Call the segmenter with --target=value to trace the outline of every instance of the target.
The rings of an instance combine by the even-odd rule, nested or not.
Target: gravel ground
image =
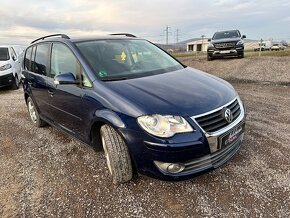
[[[187,181],[179,182],[164,182],[141,176],[134,178],[131,182],[117,186],[112,185],[108,172],[103,154],[97,153],[90,147],[51,127],[38,129],[33,126],[28,117],[22,91],[0,90],[0,217],[290,217],[290,133],[290,87],[284,82],[289,82],[290,58],[263,58],[228,59],[209,62],[202,58],[180,58],[184,63],[217,75],[230,80],[244,101],[248,113],[245,140],[239,152],[230,162],[219,169]]]

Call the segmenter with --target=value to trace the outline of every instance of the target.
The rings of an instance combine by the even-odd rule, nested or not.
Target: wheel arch
[[[125,125],[121,118],[113,111],[107,109],[103,109],[101,110],[97,110],[95,113],[95,118],[92,122],[90,127],[90,131],[89,139],[91,144],[97,151],[101,151],[102,150],[102,146],[100,134],[100,129],[103,125],[107,124],[111,126],[123,137],[123,136],[118,129],[123,127],[124,129]]]

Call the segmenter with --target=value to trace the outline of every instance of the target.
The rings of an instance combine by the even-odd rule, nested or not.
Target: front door
[[[51,112],[51,120],[66,130],[79,137],[81,137],[83,122],[83,115],[82,98],[83,92],[82,88],[81,83],[77,85],[54,85],[54,77],[60,74],[65,73],[72,73],[75,77],[75,78],[80,80],[81,65],[80,64],[70,49],[65,45],[61,43],[53,43],[51,53],[51,58],[50,77],[47,81],[49,97],[49,101]]]

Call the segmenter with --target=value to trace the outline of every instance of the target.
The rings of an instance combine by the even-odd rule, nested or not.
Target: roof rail
[[[63,34],[51,34],[53,35],[49,35],[41,37],[31,42],[31,44],[35,43],[36,41],[43,40],[46,38],[58,36],[62,37],[60,38],[70,39],[67,35]]]
[[[117,35],[115,36],[120,35],[122,35],[128,37],[132,37],[136,38],[136,36],[132,34],[128,33],[114,33],[112,34],[108,34],[111,35]]]

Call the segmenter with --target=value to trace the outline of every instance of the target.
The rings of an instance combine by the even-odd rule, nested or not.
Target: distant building
[[[209,43],[207,38],[203,38],[205,39],[200,39],[192,41],[187,43],[187,52],[206,52],[208,47],[208,45]]]
[[[174,44],[167,44],[169,45],[163,44],[155,44],[159,47],[166,51],[171,53],[172,52],[182,52],[186,51],[186,44],[182,42]]]

